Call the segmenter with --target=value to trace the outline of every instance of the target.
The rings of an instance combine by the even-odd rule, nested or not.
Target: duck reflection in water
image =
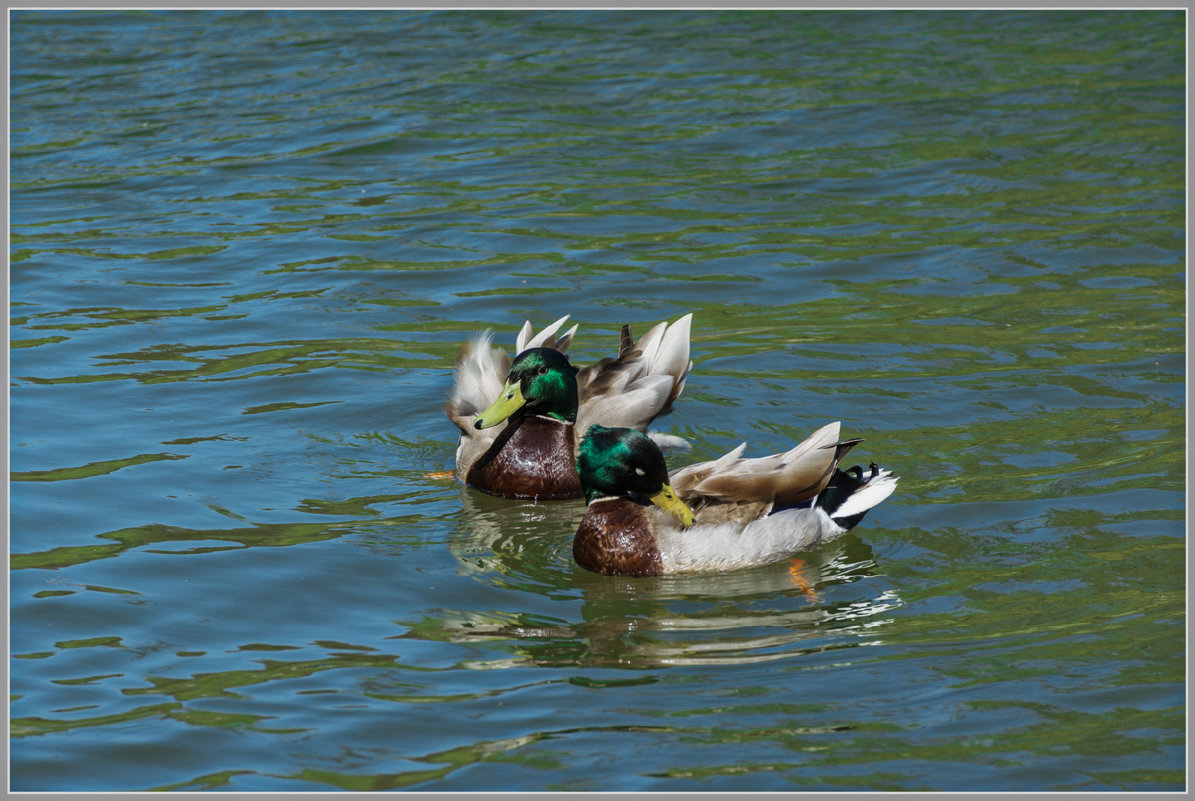
[[[761,567],[724,573],[635,577],[606,577],[580,568],[571,560],[571,539],[560,532],[575,530],[583,511],[572,504],[536,504],[495,498],[463,490],[464,509],[450,545],[462,568],[496,589],[524,591],[560,602],[561,609],[576,610],[569,600],[580,599],[579,615],[572,621],[502,609],[445,609],[434,634],[423,627],[417,636],[447,641],[501,643],[501,652],[487,668],[516,664],[655,667],[679,664],[741,664],[782,659],[876,642],[886,614],[901,603],[887,583],[876,592],[865,592],[876,566],[869,544],[852,534],[801,554],[797,565],[791,559]]]

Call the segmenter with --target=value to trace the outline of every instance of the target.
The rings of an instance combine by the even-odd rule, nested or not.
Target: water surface
[[[1185,787],[1184,17],[1181,12],[165,12],[22,11],[11,14],[10,467],[11,789],[27,791],[230,790],[1176,790]],[[832,419],[864,441],[851,456],[894,469],[901,488],[849,535],[789,562],[716,576],[624,580],[588,574],[570,562],[580,505],[489,499],[448,480],[456,434],[441,412],[459,342],[486,326],[509,348],[524,318],[541,325],[569,313],[581,326],[570,353],[582,365],[612,353],[624,321],[637,331],[693,311],[693,377],[661,429],[694,443],[672,462],[714,458],[744,440],[753,456],[780,451]]]

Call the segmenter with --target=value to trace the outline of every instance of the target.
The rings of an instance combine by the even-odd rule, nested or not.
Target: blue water
[[[1006,12],[15,11],[10,28],[10,788],[17,791],[309,790],[1177,790],[1185,788],[1185,16],[1177,11]],[[849,535],[789,562],[721,575],[624,580],[586,573],[570,560],[580,503],[527,503],[484,497],[449,479],[457,435],[442,413],[459,343],[485,327],[509,350],[520,325],[570,314],[581,327],[569,353],[581,365],[615,352],[622,322],[636,331],[693,312],[693,375],[661,429],[694,443],[674,464],[716,457],[746,440],[750,456],[781,451],[832,419],[863,442],[851,455],[900,474],[900,489]]]

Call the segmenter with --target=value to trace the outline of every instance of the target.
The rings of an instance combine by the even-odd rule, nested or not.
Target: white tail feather
[[[690,333],[692,314],[690,313],[681,318],[667,328],[652,361],[650,372],[658,374],[683,375],[687,370],[690,361],[689,354]]]
[[[640,358],[643,364],[651,371],[651,367],[655,362],[667,323],[661,322],[652,327],[636,342],[636,346],[642,354]]]
[[[686,452],[691,450],[691,444],[683,438],[678,436],[652,431],[648,431],[647,436],[664,452]]]
[[[451,400],[461,414],[467,415],[479,412],[488,406],[501,391],[504,376],[500,374],[497,364],[497,354],[492,347],[492,333],[487,330],[477,335],[470,344],[466,353],[460,364],[451,396]]]
[[[516,342],[515,353],[517,354],[523,351],[527,347],[527,343],[535,333],[530,320],[526,320],[516,338]]]
[[[891,495],[896,488],[898,480],[889,470],[880,470],[877,475],[869,480],[849,497],[838,508],[831,511],[831,518],[844,518],[863,513],[876,506]]]
[[[579,326],[580,325],[576,324],[564,334],[556,340],[554,347],[558,352],[564,353],[570,345]]]
[[[554,322],[532,337],[531,333],[532,329],[530,321],[526,321],[516,341],[516,355],[529,348],[544,347],[546,343],[569,318],[569,315],[565,315]],[[576,327],[565,335],[570,338]]]

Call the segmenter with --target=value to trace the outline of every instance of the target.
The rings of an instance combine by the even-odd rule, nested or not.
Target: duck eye
[[[642,468],[640,467],[636,467],[635,469],[635,473],[639,476],[641,477],[646,475],[646,471]]]
[[[541,375],[548,373],[549,369],[546,365],[541,365],[538,370],[538,374]]]

